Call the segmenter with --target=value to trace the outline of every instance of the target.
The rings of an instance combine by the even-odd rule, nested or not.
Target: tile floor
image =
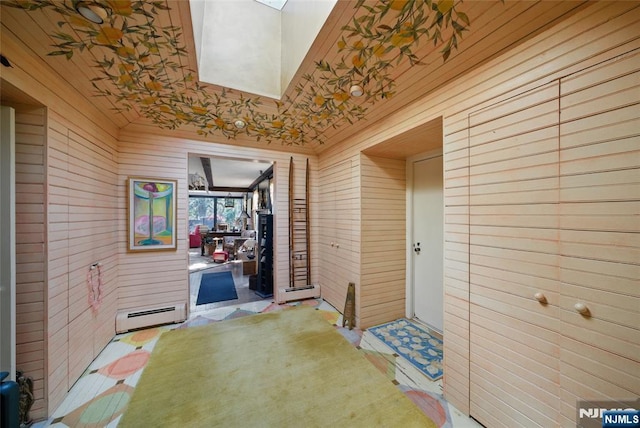
[[[116,427],[123,413],[154,347],[162,333],[174,328],[186,328],[258,313],[282,310],[286,305],[277,305],[268,299],[199,311],[183,324],[145,329],[115,336],[72,388],[64,402],[53,413],[49,420],[35,424],[36,427]],[[363,332],[357,329],[350,330],[343,328],[341,314],[334,308],[319,298],[291,303],[287,305],[311,305],[321,311],[328,322],[332,324],[378,368],[430,417],[441,427],[480,427],[477,423],[464,415],[442,398],[442,380],[433,382],[402,358],[396,355],[382,342],[367,331]]]
[[[190,250],[190,319],[182,324],[158,327],[117,335],[92,363],[72,388],[63,403],[53,413],[49,420],[37,423],[34,427],[116,427],[122,415],[156,343],[162,333],[174,328],[185,328],[258,313],[280,310],[286,306],[274,304],[272,299],[262,299],[249,288],[249,277],[242,274],[241,262],[214,263],[209,256],[200,256],[199,249]],[[350,330],[341,327],[342,319],[340,313],[329,304],[319,299],[292,303],[288,305],[311,305],[322,311],[326,319],[331,323],[378,368],[441,427],[480,427],[477,423],[462,414],[442,398],[442,380],[432,382],[417,369],[368,331]],[[205,273],[231,271],[239,299],[196,306],[201,276]]]
[[[265,300],[271,301],[271,299],[264,299],[256,294],[254,290],[249,290],[249,275],[243,275],[243,270],[242,261],[231,261],[224,263],[213,263],[210,256],[200,256],[199,248],[196,252],[191,249],[189,255],[190,263],[189,267],[190,275],[190,314],[192,316],[217,308],[251,302]],[[232,273],[238,296],[238,299],[201,305],[196,305],[201,278],[203,274],[228,271]]]
[[[199,248],[189,248],[189,271],[192,272],[198,271],[204,269],[218,265],[217,263],[213,262],[212,258],[208,255],[202,256]]]

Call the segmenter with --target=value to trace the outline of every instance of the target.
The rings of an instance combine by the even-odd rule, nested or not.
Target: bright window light
[[[260,3],[261,3],[278,10],[281,11],[284,6],[285,5],[287,0],[255,0]]]

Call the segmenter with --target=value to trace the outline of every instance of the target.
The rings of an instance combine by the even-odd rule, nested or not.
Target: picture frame
[[[176,215],[177,191],[177,180],[147,177],[127,177],[128,241],[127,251],[132,252],[157,251],[177,251],[177,239],[176,234],[177,230]]]

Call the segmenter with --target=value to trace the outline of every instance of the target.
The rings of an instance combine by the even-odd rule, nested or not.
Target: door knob
[[[543,293],[539,292],[538,292],[534,294],[534,298],[539,302],[542,304],[546,304],[547,303],[547,299],[545,295]]]
[[[574,308],[577,312],[586,317],[589,317],[590,315],[590,311],[588,307],[583,303],[579,302],[574,305]]]

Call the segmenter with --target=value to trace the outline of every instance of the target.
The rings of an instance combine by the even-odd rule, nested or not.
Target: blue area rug
[[[202,275],[196,305],[200,305],[217,302],[237,299],[238,297],[235,287],[235,284],[231,272],[218,272],[216,273],[207,273]]]
[[[442,365],[443,351],[443,342],[438,338],[433,336],[425,330],[407,319],[402,318],[398,320],[368,329],[373,335],[382,341],[399,355],[403,357],[422,372],[430,379],[435,381],[443,375]]]

